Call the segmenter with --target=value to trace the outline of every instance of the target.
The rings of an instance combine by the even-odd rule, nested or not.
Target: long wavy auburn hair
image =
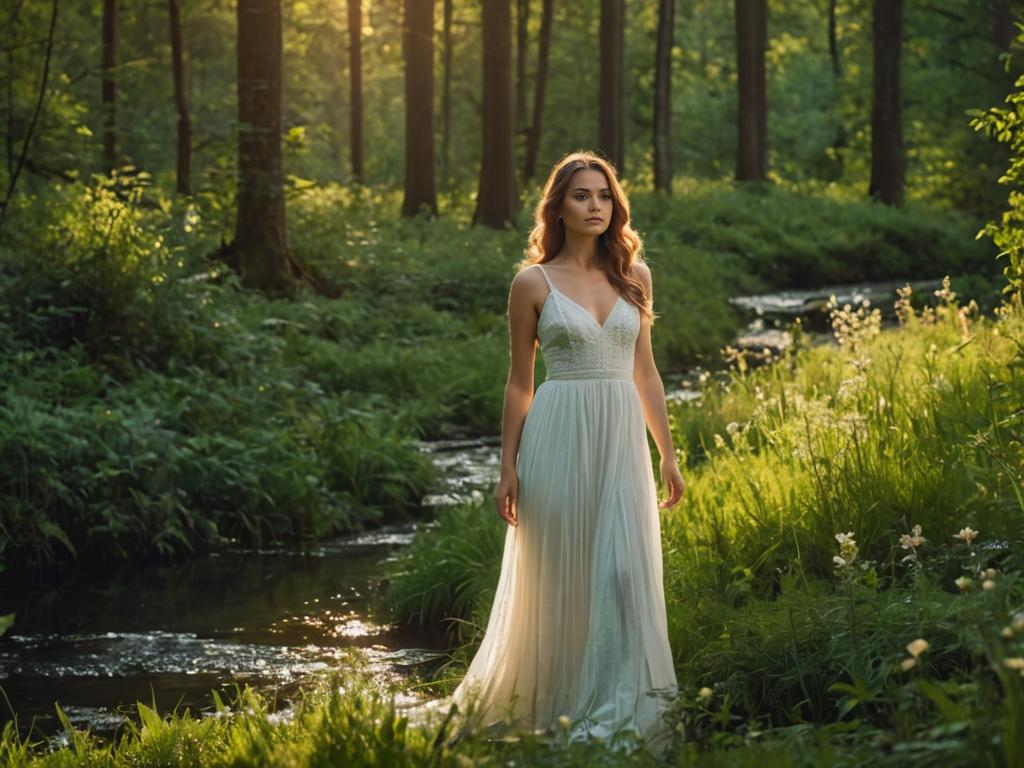
[[[566,240],[564,222],[559,217],[564,199],[574,173],[581,169],[594,169],[604,173],[613,203],[613,211],[608,227],[598,238],[598,265],[606,274],[610,283],[628,301],[636,306],[654,322],[656,315],[643,283],[631,276],[632,265],[643,260],[643,246],[641,238],[630,226],[630,207],[612,165],[609,161],[590,151],[577,151],[566,155],[556,163],[545,184],[542,196],[535,209],[534,224],[529,234],[525,255],[519,266],[520,271],[534,264],[548,262],[559,252]]]

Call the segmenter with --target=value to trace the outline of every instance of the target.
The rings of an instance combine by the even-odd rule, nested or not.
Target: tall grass
[[[682,691],[676,705],[677,730],[687,743],[736,747],[763,738],[813,738],[819,744],[858,746],[880,760],[884,743],[898,744],[905,760],[941,755],[945,765],[966,765],[982,754],[995,765],[1013,765],[1022,757],[1015,733],[1024,681],[1003,661],[1024,655],[1024,587],[1020,520],[1024,517],[1020,358],[1024,317],[1007,310],[990,319],[979,316],[974,305],[961,306],[947,283],[920,313],[913,309],[908,288],[899,299],[900,328],[881,330],[875,308],[830,307],[838,345],[800,346],[769,366],[752,369],[737,358],[725,383],[707,382],[701,403],[672,405],[672,431],[686,467],[687,488],[680,505],[663,513],[662,524],[670,637]],[[451,617],[471,619],[453,665],[468,659],[493,596],[496,559],[446,557],[445,553],[469,549],[469,542],[496,542],[506,525],[487,510],[443,511],[437,527],[425,530],[393,566],[391,595],[397,621],[434,623]],[[924,638],[930,649],[906,669],[906,645]]]
[[[803,729],[769,729],[751,733],[722,749],[708,750],[695,743],[678,742],[661,762],[644,751],[610,750],[601,739],[568,742],[561,732],[511,731],[495,739],[487,731],[462,731],[457,713],[444,713],[431,723],[411,724],[397,703],[397,688],[375,683],[354,654],[348,665],[330,673],[288,707],[278,706],[273,697],[246,686],[225,697],[212,691],[212,704],[202,712],[180,711],[164,712],[140,702],[128,712],[129,720],[112,739],[100,738],[73,725],[58,705],[56,710],[63,729],[49,745],[39,735],[19,736],[14,721],[6,724],[0,736],[0,765],[7,767],[55,768],[93,766],[120,768],[223,766],[263,768],[326,768],[330,766],[376,766],[380,768],[435,766],[455,768],[526,766],[574,768],[671,765],[700,767],[747,766],[754,768],[786,768],[800,766],[862,765],[869,759],[881,765],[907,765],[925,752],[883,752],[864,738],[866,733],[834,728],[827,739]],[[932,749],[932,755],[948,753]],[[950,760],[946,765],[966,764]]]

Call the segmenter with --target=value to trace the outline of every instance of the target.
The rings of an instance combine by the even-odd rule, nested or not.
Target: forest
[[[0,111],[5,153],[0,189],[0,766],[656,765],[701,766],[1020,766],[1024,761],[1024,3],[1014,0],[130,0],[6,0],[0,7]],[[652,342],[686,490],[678,506],[660,511],[668,628],[679,691],[670,708],[671,750],[658,758],[622,739],[581,741],[537,729],[499,738],[408,718],[405,705],[452,691],[481,642],[495,595],[507,525],[494,511],[504,391],[509,371],[509,296],[550,168],[571,151],[594,151],[612,163],[627,194],[656,293]]]

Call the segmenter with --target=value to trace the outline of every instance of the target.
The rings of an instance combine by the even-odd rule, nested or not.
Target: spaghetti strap
[[[546,271],[540,263],[536,263],[535,266],[537,266],[542,272],[550,290],[553,292],[557,292],[557,290],[550,279]]]

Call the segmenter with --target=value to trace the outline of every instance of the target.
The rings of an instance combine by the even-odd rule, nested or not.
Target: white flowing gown
[[[499,580],[484,636],[462,682],[450,696],[428,703],[436,711],[457,702],[463,714],[472,698],[475,724],[561,731],[568,717],[569,738],[610,737],[624,729],[634,732],[653,752],[664,750],[671,735],[661,713],[678,687],[668,640],[659,514],[655,482],[641,402],[632,378],[635,347],[640,327],[640,310],[620,297],[602,327],[590,313],[556,288],[544,267],[538,264],[550,288],[537,325],[547,376],[536,391],[524,421],[517,460],[519,525],[507,528]]]

